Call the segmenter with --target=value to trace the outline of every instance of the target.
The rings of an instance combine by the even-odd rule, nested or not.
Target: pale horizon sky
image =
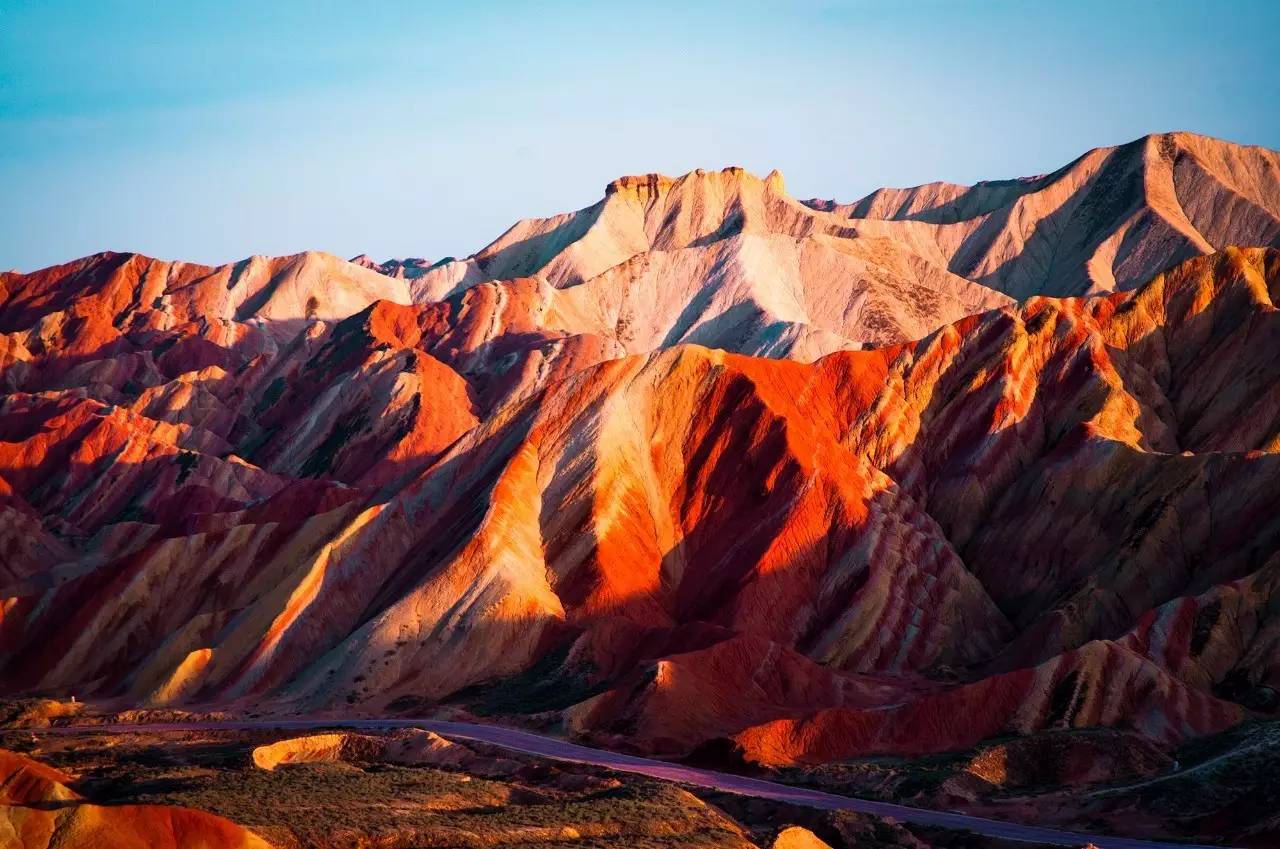
[[[30,270],[107,249],[214,264],[250,256],[318,249],[344,256],[464,256],[479,249],[520,218],[550,215],[591,205],[617,175],[743,166],[762,175],[778,167],[794,196],[853,200],[878,187],[1009,178],[1054,170],[1092,147],[1122,143],[1152,132],[1184,130],[1280,149],[1280,3],[1054,3],[855,0],[613,4],[491,2],[486,4],[287,2],[0,2],[0,267]]]

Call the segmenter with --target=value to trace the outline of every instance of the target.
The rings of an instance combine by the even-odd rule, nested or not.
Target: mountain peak
[[[763,180],[741,166],[729,166],[717,171],[696,169],[679,177],[672,177],[659,173],[621,176],[607,184],[605,191],[606,196],[618,194],[646,197],[654,197],[664,193],[677,186],[698,183],[715,182],[724,184],[733,183],[763,183],[767,188],[777,192],[785,192],[785,182],[781,172],[774,168]]]
[[[610,182],[605,189],[606,196],[617,194],[657,195],[668,189],[677,181],[673,178],[659,173],[651,173],[640,175],[628,175],[620,177]]]

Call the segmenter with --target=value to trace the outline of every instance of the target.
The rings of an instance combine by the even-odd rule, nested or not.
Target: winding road
[[[1224,849],[1185,843],[1171,843],[1074,832],[843,796],[739,775],[600,750],[525,731],[497,726],[427,719],[300,719],[243,721],[65,726],[41,730],[58,733],[150,733],[168,731],[212,731],[267,730],[305,731],[340,728],[367,731],[385,731],[403,728],[423,728],[454,739],[478,742],[554,760],[581,763],[672,782],[826,810],[847,810],[919,825],[969,831],[988,837],[1045,844],[1079,847],[1090,843],[1102,849]]]

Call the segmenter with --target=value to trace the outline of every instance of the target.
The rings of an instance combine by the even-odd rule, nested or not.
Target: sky
[[[150,2],[0,0],[0,268],[34,269],[106,249],[212,264],[311,249],[380,258],[464,256],[478,250],[519,219],[587,207],[617,175],[741,165],[759,174],[780,168],[793,196],[853,200],[880,186],[1003,178],[1049,172],[1089,149],[1177,128],[1280,149],[1280,2],[955,2],[951,0],[739,0],[735,2],[285,2],[281,0]]]

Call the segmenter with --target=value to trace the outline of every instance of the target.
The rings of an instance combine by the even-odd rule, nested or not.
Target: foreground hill
[[[463,738],[448,739],[422,729],[287,736],[287,732],[246,729],[185,732],[155,728],[132,733],[0,731],[0,742],[22,745],[25,756],[0,750],[0,768],[8,793],[0,793],[0,844],[19,849],[210,849],[223,846],[288,849],[361,849],[365,847],[447,847],[451,849],[544,849],[573,845],[607,849],[1000,849],[1047,846],[931,825],[895,821],[852,810],[818,809],[771,798],[730,794],[704,786],[734,777],[687,769],[683,785],[586,763],[552,759]],[[943,816],[955,825],[970,825],[992,834],[1026,832],[1014,824]],[[1089,838],[1058,833],[1056,843],[1080,846]],[[898,810],[928,821],[928,811]],[[764,793],[786,793],[785,788],[765,786]],[[1151,849],[1181,844],[1150,844]]]
[[[271,849],[271,845],[253,833],[222,817],[185,807],[151,804],[103,806],[90,803],[70,787],[72,776],[16,753],[0,749],[0,839],[10,849],[70,849],[139,846],[179,849]]]
[[[1280,526],[1280,366],[1276,360],[1280,251],[1233,249],[1187,262],[1136,291],[1092,299],[1034,299],[952,323],[915,343],[836,353],[811,364],[754,358],[689,345],[601,362],[609,345],[564,340],[581,358],[557,371],[519,347],[497,361],[464,330],[481,286],[437,304],[407,306],[379,300],[337,325],[307,320],[289,343],[245,345],[236,319],[220,333],[151,326],[145,300],[99,311],[108,289],[44,295],[71,315],[51,337],[42,321],[7,334],[9,392],[0,405],[0,475],[3,479],[0,679],[5,689],[149,704],[253,704],[291,710],[416,710],[443,700],[490,712],[550,712],[583,737],[673,756],[725,745],[762,764],[810,763],[876,752],[918,753],[965,747],[992,736],[1085,725],[1116,726],[1166,747],[1276,708]],[[75,311],[110,315],[122,349],[111,358],[60,358],[89,325]],[[0,321],[20,327],[31,299],[14,294]]]

